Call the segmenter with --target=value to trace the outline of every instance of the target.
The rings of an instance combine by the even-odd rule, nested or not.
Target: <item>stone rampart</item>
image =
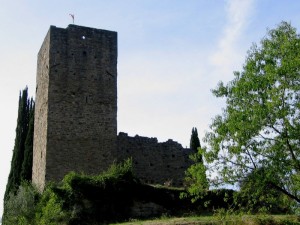
[[[117,32],[73,25],[69,25],[66,29],[51,26],[46,36],[38,55],[37,77],[34,134],[33,161],[33,183],[42,191],[46,183],[50,181],[59,181],[70,171],[89,174],[99,174],[114,162],[132,158],[134,171],[137,177],[148,183],[155,184],[166,184],[176,186],[182,186],[183,182],[184,172],[191,163],[189,155],[193,151],[184,148],[177,142],[169,140],[160,144],[156,138],[150,138],[137,136],[131,137],[124,133],[117,134]]]
[[[122,159],[132,158],[134,174],[140,179],[146,183],[176,186],[183,186],[184,172],[190,166],[192,162],[189,157],[193,150],[181,147],[182,145],[170,139],[168,141],[160,143],[156,138],[141,137],[137,135],[133,137],[128,136],[128,134],[120,132],[117,138],[118,154],[121,160]]]

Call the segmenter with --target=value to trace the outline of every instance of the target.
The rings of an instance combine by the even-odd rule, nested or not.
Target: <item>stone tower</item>
[[[97,174],[107,168],[115,159],[117,148],[116,144],[117,132],[117,33],[115,32],[79,26],[70,25],[65,29],[51,26],[38,54],[36,88],[35,122],[33,160],[33,183],[42,191],[47,181],[60,181],[66,173],[70,171],[83,172],[87,174]]]

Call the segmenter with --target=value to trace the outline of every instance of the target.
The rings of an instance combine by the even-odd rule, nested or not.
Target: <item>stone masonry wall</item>
[[[152,184],[167,184],[175,186],[182,186],[185,171],[192,162],[188,156],[193,152],[189,149],[184,149],[179,143],[169,140],[163,143],[158,143],[157,139],[137,136],[131,138],[125,133],[120,133],[117,137],[117,33],[109,31],[73,25],[69,25],[66,29],[51,26],[38,53],[38,61],[36,81],[36,93],[34,143],[33,152],[33,182],[41,192],[48,181],[60,181],[69,171],[82,172],[89,175],[98,174],[109,167],[114,162],[121,161],[131,157],[133,161],[133,169],[136,176],[143,181]]]
[[[44,188],[45,181],[46,167],[46,159],[47,133],[47,129],[48,101],[49,79],[49,62],[50,36],[50,29],[46,36],[38,54],[37,71],[36,86],[40,88],[36,88],[35,110],[34,133],[34,143],[33,158],[32,179],[34,184],[41,190]]]
[[[194,150],[183,148],[181,144],[169,139],[167,142],[159,143],[156,138],[141,137],[141,136],[130,137],[125,133],[120,132],[117,139],[118,141],[118,154],[122,160],[132,158],[134,174],[140,179],[146,183],[179,186],[183,186],[184,172],[190,166],[192,162],[189,158],[189,156]]]
[[[51,26],[39,55],[37,77],[36,112],[34,150],[33,180],[42,189],[45,182],[50,181],[60,181],[67,172],[74,171],[89,174],[97,174],[109,167],[116,157],[117,115],[117,33],[115,32],[78,26],[70,25],[65,29]]]

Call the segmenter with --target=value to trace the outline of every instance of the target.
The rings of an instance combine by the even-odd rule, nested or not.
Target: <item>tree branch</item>
[[[253,170],[254,168],[251,167],[244,164],[240,164],[227,159],[224,161],[226,161],[233,164],[234,165],[248,168],[249,169]]]
[[[299,204],[300,202],[300,200],[297,196],[293,195],[284,189],[277,185],[273,182],[268,182],[269,185],[275,189],[281,192],[286,195],[290,198],[298,202]]]
[[[246,151],[248,153],[245,153],[249,156],[252,163],[255,169],[257,168],[257,167],[249,151],[248,150],[247,148]]]
[[[270,125],[271,128],[275,130],[278,134],[282,135],[282,133],[272,125]]]
[[[296,166],[297,171],[299,172],[300,170],[300,166],[299,162],[296,157],[293,150],[291,145],[290,144],[288,137],[286,137],[286,143],[290,153],[294,162]]]
[[[264,136],[261,134],[259,134],[260,137],[266,140],[278,142],[280,142],[280,141],[273,138],[268,138]]]

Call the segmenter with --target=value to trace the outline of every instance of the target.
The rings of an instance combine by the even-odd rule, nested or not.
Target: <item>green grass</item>
[[[171,218],[163,217],[158,219],[150,220],[132,220],[128,222],[118,223],[120,225],[139,225],[137,224],[146,225],[197,225],[195,224],[204,225],[219,225],[217,224],[226,225],[293,225],[300,224],[300,217],[295,215],[236,215],[223,217],[218,215],[214,216],[195,216],[191,217]]]

